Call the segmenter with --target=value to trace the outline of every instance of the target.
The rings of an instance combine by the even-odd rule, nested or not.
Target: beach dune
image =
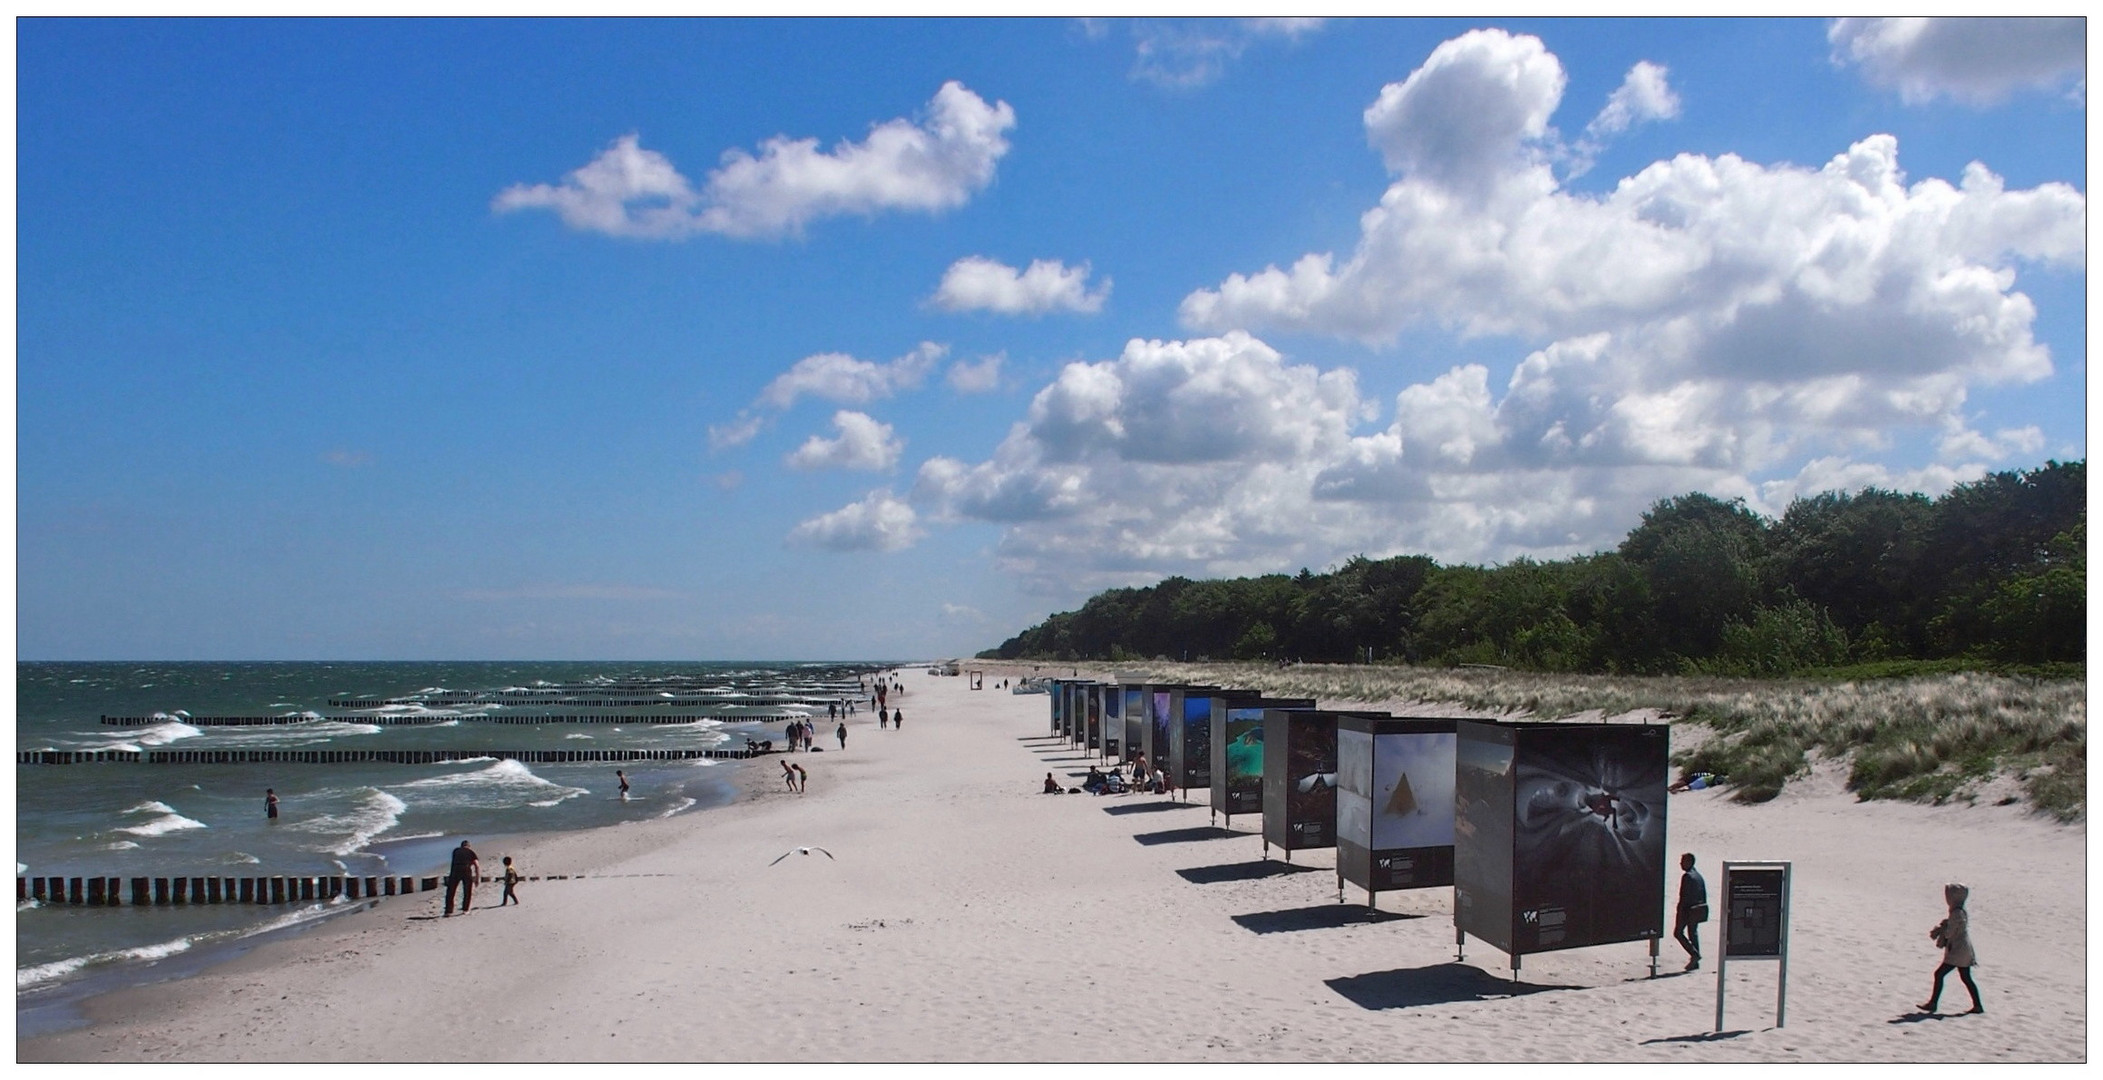
[[[388,899],[179,982],[136,987],[89,1001],[86,1027],[17,1043],[22,1061],[1863,1061],[2081,1061],[2085,1052],[2084,832],[2009,808],[1857,803],[1826,768],[1764,806],[1738,806],[1712,790],[1671,796],[1670,852],[1694,851],[1715,889],[1723,859],[1786,859],[1795,863],[1787,1028],[1774,1028],[1774,965],[1733,965],[1726,1032],[1714,1035],[1715,974],[1678,974],[1685,957],[1667,940],[1659,979],[1649,979],[1646,946],[1630,944],[1528,956],[1516,984],[1504,956],[1474,940],[1456,962],[1449,888],[1384,894],[1372,919],[1356,889],[1339,906],[1331,851],[1296,852],[1293,869],[1263,858],[1258,821],[1238,819],[1231,834],[1209,828],[1205,809],[1148,796],[1041,795],[1045,771],[1074,786],[1090,759],[1047,736],[1047,700],[906,670],[906,729],[879,732],[873,715],[857,713],[846,749],[793,756],[810,774],[807,794],[784,791],[776,757],[740,767],[744,796],[730,807],[502,847],[478,844],[485,869],[509,853],[530,873],[586,876],[521,885],[521,905],[497,908],[498,887],[480,889],[474,913],[443,920],[436,894]],[[1929,941],[1946,881],[1968,882],[1986,1016],[1917,1016],[1939,954]],[[987,685],[1030,667],[988,665]],[[775,859],[804,844],[833,854]],[[1953,978],[1946,1009],[1967,1005]]]

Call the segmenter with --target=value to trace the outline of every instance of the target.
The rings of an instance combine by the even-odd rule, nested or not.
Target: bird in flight
[[[836,858],[831,853],[822,847],[808,846],[801,846],[784,853],[771,862],[769,866],[777,864],[792,855],[809,855],[814,852],[823,854],[830,860]]]

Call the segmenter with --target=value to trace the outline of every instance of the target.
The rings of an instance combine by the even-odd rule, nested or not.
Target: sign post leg
[[[1717,963],[1717,992],[1716,999],[1717,1003],[1714,1030],[1720,1034],[1724,1029],[1725,991],[1725,970],[1728,965],[1720,948]]]
[[[1465,958],[1465,933],[1456,923],[1456,962],[1463,962]]]
[[[1658,976],[1660,942],[1658,938],[1651,938],[1649,942],[1649,978],[1654,979]]]

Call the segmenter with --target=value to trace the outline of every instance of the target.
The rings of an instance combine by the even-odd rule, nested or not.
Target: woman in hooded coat
[[[1976,964],[1976,957],[1968,927],[1968,913],[1965,906],[1969,889],[1964,884],[1950,883],[1945,886],[1944,893],[1949,912],[1947,917],[1930,931],[1930,938],[1944,949],[1942,962],[1935,972],[1933,988],[1930,998],[1920,1009],[1935,1014],[1946,976],[1953,970],[1957,971],[1972,1000],[1971,1014],[1984,1014],[1978,989],[1972,978],[1971,968]]]

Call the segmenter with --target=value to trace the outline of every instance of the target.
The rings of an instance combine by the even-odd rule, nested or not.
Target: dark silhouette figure
[[[453,913],[456,888],[461,891],[461,913],[467,913],[471,908],[473,891],[479,872],[478,857],[467,840],[462,840],[460,844],[452,853],[451,864],[447,879],[444,906],[444,915],[449,916]]]

